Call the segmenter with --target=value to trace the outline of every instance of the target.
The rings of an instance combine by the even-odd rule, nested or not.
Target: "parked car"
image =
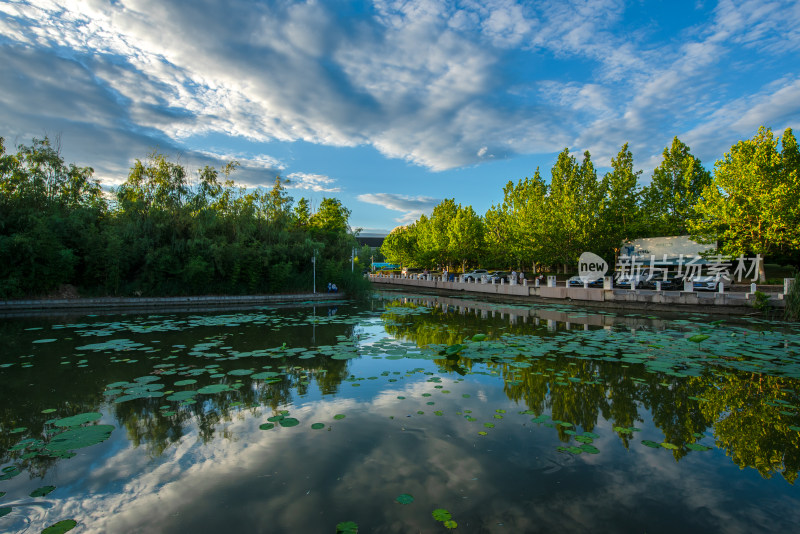
[[[487,283],[493,283],[498,284],[501,280],[505,283],[510,283],[510,272],[502,271],[492,271],[487,273],[485,277]]]
[[[637,273],[626,272],[624,273],[618,273],[614,281],[614,286],[622,288],[639,289],[644,288],[646,283],[655,278],[660,274],[663,276],[663,273],[653,273],[648,269],[643,269]]]
[[[463,280],[472,282],[476,281],[480,281],[482,279],[488,274],[488,270],[484,269],[477,269],[463,274]]]
[[[645,280],[642,287],[646,289],[656,289],[656,282],[661,282],[661,290],[682,290],[684,283],[684,276],[673,272],[667,274],[666,280],[662,273],[654,276],[649,280]]]
[[[726,275],[718,276],[708,275],[694,277],[692,280],[693,284],[693,289],[696,291],[718,291],[720,284],[727,290],[731,285],[731,278]]]
[[[571,287],[584,287],[584,282],[581,277],[576,275],[568,279],[567,285]],[[588,282],[589,287],[598,287],[602,288],[603,286],[604,277],[602,276]]]

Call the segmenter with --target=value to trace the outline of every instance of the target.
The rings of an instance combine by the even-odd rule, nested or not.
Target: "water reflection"
[[[431,519],[432,509],[446,507],[465,532],[601,531],[664,532],[680,529],[737,532],[771,531],[798,521],[797,477],[800,428],[796,378],[791,375],[800,344],[796,332],[743,324],[717,323],[704,316],[692,320],[590,313],[566,306],[520,306],[434,297],[386,295],[363,307],[349,304],[204,315],[169,314],[69,319],[55,325],[46,320],[5,321],[0,330],[8,350],[0,361],[0,467],[19,466],[21,474],[0,481],[0,506],[12,509],[0,522],[2,529],[36,531],[63,518],[75,518],[86,532],[334,531],[338,521],[354,520],[367,532],[438,532],[442,526]],[[51,420],[96,411],[117,428],[108,441],[76,450],[72,458],[59,458],[22,442],[34,438],[46,443],[58,433]],[[261,430],[258,426],[283,412],[301,425]],[[29,498],[30,491],[49,483],[58,488],[46,498]],[[416,502],[403,506],[393,501],[401,493],[413,493]],[[699,331],[710,337],[701,343],[686,340]],[[484,342],[470,341],[477,332],[488,335]],[[144,390],[143,397],[118,400]],[[213,384],[215,393],[196,393]],[[164,387],[142,390],[143,383]]]

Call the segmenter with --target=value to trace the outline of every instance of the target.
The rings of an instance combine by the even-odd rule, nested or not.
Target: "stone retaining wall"
[[[406,277],[399,275],[383,276],[369,275],[369,280],[376,284],[387,284],[424,289],[452,291],[463,291],[471,293],[515,297],[527,297],[535,300],[542,299],[553,299],[566,300],[576,304],[582,304],[613,308],[631,307],[648,309],[656,311],[675,311],[676,307],[693,308],[703,312],[729,314],[754,313],[752,293],[734,292],[695,292],[589,288],[558,286],[553,287],[520,284],[490,284],[479,282],[442,281],[440,277],[430,277],[426,279]],[[769,297],[768,304],[774,308],[785,308],[783,293],[767,293]]]

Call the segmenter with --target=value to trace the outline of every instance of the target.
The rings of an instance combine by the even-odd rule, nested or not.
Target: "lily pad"
[[[342,522],[336,525],[336,534],[357,534],[358,530],[358,526],[355,522],[349,521],[345,521],[347,522]]]
[[[322,429],[326,426],[325,425],[324,423],[313,423],[311,426],[311,428],[316,430],[321,429]]]
[[[70,519],[66,519],[49,526],[43,530],[41,534],[62,534],[71,530],[77,525],[77,521]]]
[[[181,380],[174,383],[174,386],[182,386],[194,384],[198,381],[197,380],[191,379],[184,379],[186,380]]]
[[[39,488],[35,490],[30,493],[30,497],[41,497],[47,495],[56,489],[56,487],[51,485],[47,485],[49,486],[44,486]]]
[[[285,417],[279,421],[280,426],[285,427],[290,427],[297,426],[300,422],[298,419],[289,417]]]
[[[337,414],[333,416],[334,421],[335,420],[340,420],[345,418],[347,416],[344,414]]]
[[[46,451],[57,452],[68,451],[91,446],[102,442],[108,439],[115,427],[111,425],[96,425],[92,426],[78,428],[56,435],[45,447]]]
[[[265,423],[263,424],[262,424],[258,427],[262,430],[269,430],[274,428],[276,424],[272,423]]]
[[[222,392],[227,391],[231,389],[227,384],[215,384],[211,385],[205,386],[197,390],[197,393],[204,394],[213,394]]]
[[[432,513],[433,518],[438,521],[446,521],[452,518],[451,514],[448,510],[444,509],[435,509]]]
[[[697,343],[701,342],[709,338],[711,336],[704,334],[698,334],[688,338],[688,340]]]
[[[395,499],[397,503],[404,504],[409,504],[413,502],[414,501],[414,497],[409,494],[405,493],[400,495]]]
[[[12,510],[12,508],[10,507],[0,507],[0,517],[2,517],[9,514]]]
[[[655,442],[650,440],[642,440],[642,444],[648,447],[653,448],[661,448],[661,444],[659,442]]]

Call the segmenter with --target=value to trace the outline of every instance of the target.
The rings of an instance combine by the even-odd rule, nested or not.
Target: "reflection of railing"
[[[457,313],[463,315],[472,315],[485,319],[490,317],[494,318],[507,319],[509,324],[531,324],[535,326],[546,324],[549,330],[554,331],[562,327],[568,330],[578,326],[587,329],[591,327],[610,328],[615,325],[623,324],[634,331],[639,328],[658,329],[667,327],[666,319],[637,317],[622,317],[610,315],[586,314],[577,308],[570,310],[553,309],[545,306],[524,307],[508,305],[444,296],[420,296],[389,297],[403,304],[415,305],[440,310],[447,313]]]

